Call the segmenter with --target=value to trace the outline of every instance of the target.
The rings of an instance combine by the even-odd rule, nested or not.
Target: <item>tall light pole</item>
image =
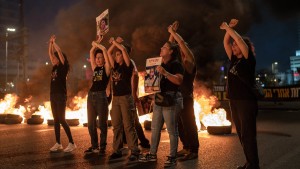
[[[7,28],[6,35],[6,63],[5,70],[6,68],[5,79],[5,89],[7,92],[7,73],[8,63],[7,65],[8,61],[8,32],[15,32],[15,28]]]

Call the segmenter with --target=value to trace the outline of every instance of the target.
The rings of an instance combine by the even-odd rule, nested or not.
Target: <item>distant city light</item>
[[[277,63],[279,62],[274,62],[275,65],[279,64]]]
[[[27,78],[27,82],[31,81],[29,80],[31,79]]]
[[[85,65],[83,65],[84,70],[87,66]]]
[[[224,66],[222,66],[220,67],[221,71],[224,71]]]
[[[46,62],[45,65],[48,65],[50,63]]]
[[[11,32],[15,32],[17,30],[14,28],[7,28],[7,31]]]
[[[227,76],[224,76],[224,79],[227,79]]]

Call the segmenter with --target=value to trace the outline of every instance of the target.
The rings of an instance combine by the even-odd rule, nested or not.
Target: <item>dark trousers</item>
[[[144,131],[139,121],[139,118],[137,114],[136,109],[133,111],[135,111],[134,114],[134,126],[138,137],[138,141],[139,140],[141,145],[147,145],[149,144],[149,140],[145,137]],[[126,143],[126,140],[125,133],[123,130],[123,142]]]
[[[104,150],[106,149],[107,141],[107,133],[108,107],[108,102],[105,91],[101,91],[97,92],[89,92],[88,95],[87,102],[88,122],[88,128],[91,140],[92,147],[95,148],[99,147],[98,141],[97,126],[97,116],[98,118],[98,125],[100,129],[100,149]]]
[[[65,94],[50,94],[50,99],[52,112],[54,120],[54,125],[56,140],[56,142],[60,144],[60,124],[62,125],[66,133],[70,143],[74,143],[73,140],[71,133],[70,128],[65,119],[65,114],[66,102],[67,98]]]
[[[257,100],[230,100],[230,107],[232,115],[232,119],[235,124],[238,136],[242,146],[248,165],[252,166],[256,166],[253,168],[259,168],[259,162],[257,145],[257,141],[256,137],[257,133],[256,128],[256,118],[258,110]]]
[[[180,110],[178,124],[179,137],[183,145],[184,150],[185,149],[190,150],[190,152],[198,153],[199,148],[198,131],[195,119],[194,110],[194,101],[192,97],[184,97],[183,100],[183,108],[181,112]]]

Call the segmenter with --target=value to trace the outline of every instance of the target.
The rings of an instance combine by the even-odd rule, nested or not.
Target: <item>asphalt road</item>
[[[108,138],[107,155],[103,157],[99,157],[96,155],[85,156],[83,152],[90,146],[90,140],[87,127],[71,127],[75,143],[78,147],[73,153],[50,153],[49,148],[54,145],[55,141],[53,126],[44,125],[32,125],[24,124],[12,125],[0,124],[0,169],[46,169],[50,168],[57,169],[65,168],[63,169],[106,168],[141,168],[145,169],[149,168],[162,168],[169,151],[169,141],[167,131],[162,131],[162,135],[158,153],[158,161],[150,163],[129,162],[127,158],[129,153],[128,149],[124,148],[122,158],[117,160],[109,161],[108,156],[112,151],[112,129],[110,128],[108,132]],[[257,125],[258,131],[258,144],[261,169],[300,169],[300,110],[288,110],[264,109],[259,112]],[[200,147],[199,158],[194,160],[182,162],[178,162],[176,166],[171,168],[186,169],[200,168],[203,169],[235,169],[237,165],[243,164],[245,159],[234,127],[231,134],[225,135],[212,135],[204,131],[199,132]],[[61,138],[63,146],[67,146],[67,138],[62,128]],[[146,136],[150,139],[151,131],[145,131]],[[179,150],[183,147],[179,144]]]

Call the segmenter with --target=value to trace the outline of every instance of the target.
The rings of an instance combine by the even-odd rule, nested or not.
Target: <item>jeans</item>
[[[114,136],[113,141],[113,151],[119,153],[121,148],[123,147],[123,127],[124,127],[126,138],[128,144],[128,148],[130,149],[132,153],[136,154],[140,152],[138,148],[138,139],[134,125],[134,113],[136,113],[134,109],[133,110],[134,104],[133,97],[131,95],[127,95],[123,96],[113,96],[111,114],[111,118],[113,129]]]
[[[52,112],[54,120],[54,125],[56,140],[56,142],[60,144],[60,124],[62,125],[66,133],[70,143],[74,143],[73,140],[71,133],[70,128],[65,119],[65,112],[67,96],[64,94],[50,94],[50,99]]]
[[[99,147],[98,144],[97,123],[97,116],[98,118],[98,125],[100,129],[100,149],[104,150],[106,149],[107,141],[107,130],[108,110],[108,103],[105,91],[91,92],[91,90],[88,94],[87,102],[88,128],[91,139],[91,143],[93,148],[95,148]]]
[[[161,131],[162,127],[165,121],[170,141],[170,152],[169,156],[173,157],[177,157],[176,156],[178,145],[178,121],[179,111],[183,108],[183,104],[182,97],[180,92],[177,92],[176,97],[175,95],[176,99],[175,105],[168,107],[164,107],[154,104],[153,111],[152,121],[151,126],[152,135],[151,136],[151,142],[150,153],[156,155],[158,149],[159,141],[160,143]]]
[[[198,131],[195,119],[194,108],[194,102],[193,97],[184,97],[183,100],[183,109],[184,110],[180,111],[179,116],[178,126],[179,136],[180,139],[183,144],[183,148],[189,150],[194,153],[198,153],[199,148]]]

